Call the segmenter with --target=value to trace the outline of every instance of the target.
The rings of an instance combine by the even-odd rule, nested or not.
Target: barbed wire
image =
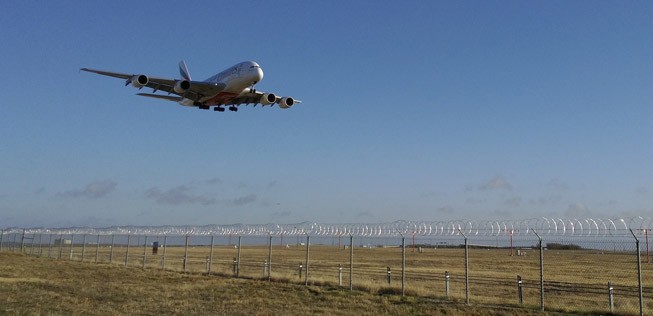
[[[101,235],[159,235],[180,236],[184,235],[197,236],[309,236],[332,237],[352,236],[369,237],[414,236],[454,236],[462,233],[471,237],[482,236],[489,237],[534,235],[536,231],[539,235],[552,236],[630,236],[631,229],[636,233],[645,234],[653,228],[653,218],[637,216],[637,217],[611,219],[589,218],[551,218],[545,217],[515,220],[457,220],[435,221],[398,221],[386,223],[354,223],[338,224],[307,222],[291,224],[242,224],[193,226],[189,225],[175,226],[115,226],[102,228],[84,227],[52,228],[20,228],[14,227],[1,230],[3,234],[23,233],[32,234],[78,234]]]

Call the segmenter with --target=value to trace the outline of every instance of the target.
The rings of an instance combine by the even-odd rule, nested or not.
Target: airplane
[[[257,91],[253,86],[263,79],[263,71],[257,62],[249,61],[241,62],[203,81],[192,81],[186,63],[182,60],[179,64],[179,69],[182,79],[170,79],[149,77],[143,74],[128,74],[111,72],[86,68],[82,68],[79,70],[117,78],[126,79],[125,86],[130,85],[141,90],[144,86],[153,89],[152,93],[137,93],[137,95],[177,102],[184,106],[198,107],[199,109],[208,110],[213,106],[214,111],[225,112],[224,106],[228,106],[229,111],[237,112],[239,105],[260,104],[264,106],[278,104],[280,108],[287,109],[302,102],[291,97],[281,97],[274,94]],[[154,94],[158,91],[164,91],[168,94]]]

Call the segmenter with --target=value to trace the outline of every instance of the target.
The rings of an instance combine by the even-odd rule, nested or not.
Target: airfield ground
[[[326,285],[307,287],[297,284],[220,276],[208,277],[200,273],[185,273],[155,269],[142,269],[114,264],[68,261],[5,252],[0,254],[0,314],[165,314],[196,314],[249,315],[288,314],[299,315],[316,314],[367,315],[391,314],[396,315],[416,315],[435,314],[460,315],[549,315],[535,310],[502,307],[468,306],[459,301],[446,301],[415,296],[402,297],[396,294],[384,295],[359,290],[353,291]]]

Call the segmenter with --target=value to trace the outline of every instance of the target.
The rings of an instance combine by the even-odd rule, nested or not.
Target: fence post
[[[14,252],[15,252],[15,250],[17,243],[17,239],[18,233],[14,233],[13,243],[11,245],[11,251]]]
[[[405,241],[405,235],[404,237],[402,233],[402,273],[401,286],[402,298],[405,294],[405,248],[406,250]]]
[[[272,280],[271,279],[271,267],[272,263],[271,262],[272,244],[272,236],[270,233],[269,238],[268,258],[267,261],[268,265],[267,274],[268,281]]]
[[[208,275],[210,275],[211,271],[212,261],[213,255],[214,241],[214,237],[212,234],[211,238],[211,242],[209,258],[209,262],[207,272]]]
[[[30,246],[30,255],[33,255],[34,251],[35,236],[37,235],[33,234],[32,234]]]
[[[53,234],[49,234],[49,245],[48,254],[48,258],[51,258],[51,252],[52,248],[53,240],[52,238]]]
[[[470,300],[469,298],[470,294],[469,287],[469,273],[468,246],[468,240],[466,236],[459,227],[457,229],[459,232],[464,238],[464,244],[465,266],[465,277],[466,299],[466,304],[468,305],[470,304]]]
[[[310,243],[310,237],[308,234],[306,237],[306,262],[305,260],[306,265],[305,282],[305,286],[309,285],[308,284],[309,270],[309,261]]]
[[[243,236],[238,236],[238,246],[237,257],[236,274],[237,279],[240,275],[240,271],[241,253],[241,237]]]
[[[69,255],[69,260],[72,260],[73,256],[74,242],[74,236],[76,235],[72,234],[71,235],[71,239]]]
[[[36,234],[30,234],[32,235],[31,239],[30,237],[27,238],[31,240],[30,245],[30,250],[29,254],[32,255],[34,251],[35,235]]]
[[[83,234],[82,250],[81,259],[80,261],[83,262],[84,260],[85,253],[86,239],[86,234]]]
[[[128,264],[129,249],[130,245],[130,235],[128,235],[126,251],[125,258],[125,266],[129,265]]]
[[[206,256],[205,263],[205,267],[207,274],[207,276],[210,272],[210,256]]]
[[[60,259],[62,258],[63,246],[63,236],[61,233],[59,236],[59,250],[58,259]]]
[[[634,233],[632,229],[629,229],[636,242],[636,251],[637,261],[638,283],[639,306],[640,315],[643,315],[643,292],[641,274],[641,263],[640,244],[639,240]]]
[[[233,274],[236,275],[237,275],[237,259],[235,256],[233,259],[233,266],[232,264]]]
[[[537,237],[539,241],[539,247],[540,275],[540,307],[543,312],[545,308],[544,301],[544,270],[543,258],[544,260],[543,253],[543,243],[542,239],[535,229],[531,229]]]
[[[445,295],[448,299],[449,295],[449,286],[450,276],[448,271],[445,271]]]
[[[518,300],[520,305],[523,305],[523,286],[522,279],[520,275],[517,275],[518,291]]]
[[[24,243],[25,235],[25,231],[26,231],[24,228],[22,234],[21,239],[20,252],[23,253]]]
[[[0,230],[0,252],[2,252],[3,248],[3,242],[4,230]]]
[[[100,242],[100,236],[98,233],[96,241],[96,250],[95,263],[98,263],[99,252]]]
[[[34,245],[36,241],[36,234],[32,234],[31,247],[30,251],[30,255],[33,255],[35,251],[34,249]]]
[[[147,235],[145,236],[144,245],[143,260],[142,265],[142,269],[145,269],[146,264],[147,252],[147,241],[148,237]]]
[[[41,234],[39,234],[39,249],[36,250],[38,253],[39,258],[41,256],[41,252],[39,250],[41,247],[40,248],[41,244]],[[36,239],[36,234],[33,234],[35,235],[31,238],[35,238],[31,241],[34,242],[35,242],[34,239]]]
[[[29,246],[30,248],[29,252],[30,256],[32,251],[33,251],[33,239],[35,238],[27,237],[22,237],[27,240],[31,240],[31,242],[30,243],[25,245],[25,253],[28,253],[27,247]]]
[[[166,251],[167,247],[167,236],[168,235],[164,236],[163,251],[161,266],[162,270],[166,269],[165,268]]]
[[[189,235],[186,235],[185,242],[185,248],[183,260],[183,272],[186,272],[187,264],[188,249],[189,239]]]
[[[39,257],[43,256],[42,255],[42,234],[43,233],[39,234]]]
[[[110,249],[109,262],[112,263],[113,254],[114,248],[115,242],[114,244],[115,236],[116,235],[112,234],[111,245]]]
[[[609,280],[608,284],[608,288],[609,302],[610,313],[613,313],[614,311],[614,305],[613,288],[612,284]]]
[[[350,234],[350,265],[349,284],[349,288],[351,292],[353,289],[353,236],[354,235]]]

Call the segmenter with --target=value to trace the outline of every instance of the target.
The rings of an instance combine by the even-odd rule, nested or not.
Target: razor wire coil
[[[81,234],[104,235],[120,234],[124,235],[217,236],[309,236],[332,237],[355,236],[368,237],[419,236],[454,236],[462,233],[468,236],[489,237],[512,236],[527,236],[537,234],[545,236],[555,236],[600,237],[629,235],[631,230],[641,233],[649,232],[653,227],[653,218],[639,216],[630,218],[603,219],[597,218],[564,218],[546,217],[515,220],[475,220],[411,221],[402,220],[384,223],[327,223],[305,222],[290,224],[242,224],[193,226],[189,225],[171,226],[115,226],[102,228],[86,227],[51,228],[38,227],[34,228],[19,228],[15,227],[3,229],[3,233],[8,234],[24,232],[30,234]]]

